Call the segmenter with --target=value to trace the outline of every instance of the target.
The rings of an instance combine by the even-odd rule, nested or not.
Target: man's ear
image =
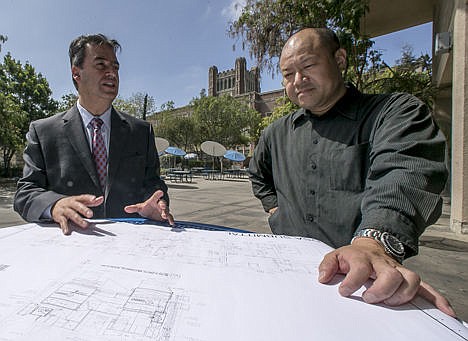
[[[72,77],[76,82],[79,78],[80,80],[80,69],[76,66],[72,66],[71,73],[72,71]]]
[[[335,60],[340,70],[343,71],[346,69],[347,65],[347,54],[345,49],[341,48],[340,48],[334,53]]]

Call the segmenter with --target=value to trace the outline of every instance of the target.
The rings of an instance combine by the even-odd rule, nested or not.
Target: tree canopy
[[[3,62],[0,66],[0,116],[2,120],[2,129],[0,145],[3,155],[3,163],[4,171],[8,173],[11,159],[16,151],[20,150],[23,146],[30,122],[47,116],[53,113],[57,110],[58,104],[51,96],[52,92],[46,79],[41,73],[37,73],[32,65],[28,63],[23,64],[8,53],[4,56]]]
[[[172,108],[158,114],[155,120],[155,131],[156,135],[168,139],[170,143],[186,150],[192,149],[197,150],[202,142],[209,140],[217,141],[228,148],[238,145],[247,144],[251,141],[256,140],[260,132],[260,126],[261,118],[257,111],[251,108],[241,100],[228,95],[223,95],[218,97],[206,96],[202,96],[192,100],[187,109],[191,114],[187,116],[179,113]]]
[[[368,0],[271,0],[267,1],[251,0],[246,0],[246,4],[239,18],[228,26],[228,32],[231,37],[237,40],[241,39],[241,45],[243,49],[248,49],[250,56],[256,59],[259,67],[268,71],[273,75],[278,71],[277,59],[280,55],[284,43],[292,34],[305,27],[328,27],[336,31],[343,45],[348,51],[351,65],[357,64],[362,58],[362,49],[369,46],[370,42],[360,34],[360,19],[368,9]]]
[[[414,56],[411,49],[404,48],[402,57],[395,66],[390,67],[382,59],[382,53],[373,48],[375,42],[361,33],[360,26],[361,19],[369,9],[369,0],[246,0],[246,4],[241,13],[240,17],[229,25],[228,30],[229,35],[238,43],[240,39],[242,49],[248,49],[250,55],[256,59],[259,67],[266,70],[274,76],[279,70],[279,59],[283,45],[290,36],[301,29],[307,27],[327,27],[335,31],[339,38],[342,46],[347,50],[348,65],[344,73],[345,80],[352,82],[359,90],[373,93],[392,92],[398,91],[411,93],[417,96],[431,106],[436,89],[431,85],[431,58],[425,54],[419,57]]]
[[[130,97],[126,99],[120,96],[119,96],[114,100],[113,104],[115,108],[135,117],[142,119],[146,119],[146,116],[152,116],[156,111],[155,99],[153,97],[141,92],[136,92],[138,93],[133,93]]]
[[[259,133],[260,115],[246,103],[229,95],[222,95],[217,97],[209,96],[199,98],[192,101],[193,111],[193,117],[196,123],[200,141],[212,140],[220,143],[229,148],[239,145],[246,144],[251,140],[256,139]]]

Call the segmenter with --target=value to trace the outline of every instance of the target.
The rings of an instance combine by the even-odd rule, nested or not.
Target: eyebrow
[[[94,61],[108,61],[108,59],[106,58],[97,56],[97,57],[94,58]],[[115,65],[120,65],[118,61],[116,60],[112,61],[109,61]]]
[[[300,65],[307,63],[311,61],[314,61],[319,58],[318,57],[317,55],[308,55],[298,59],[297,62]],[[280,70],[282,71],[286,71],[290,69],[291,68],[291,64],[287,65],[285,66],[287,67],[281,68],[280,66]],[[294,62],[293,65],[297,63],[295,62]],[[292,67],[293,69],[295,68],[293,67]]]

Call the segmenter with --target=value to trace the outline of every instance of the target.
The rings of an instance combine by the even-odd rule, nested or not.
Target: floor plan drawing
[[[168,289],[159,291],[157,283],[142,282],[137,286],[128,289],[118,285],[114,285],[109,281],[96,280],[89,278],[76,278],[59,286],[48,295],[38,302],[30,302],[17,313],[24,319],[34,320],[31,326],[51,327],[64,332],[71,332],[90,337],[98,335],[102,337],[125,337],[132,340],[170,340],[172,329],[179,310],[183,308],[185,298]]]
[[[0,284],[0,341],[30,340],[39,341],[115,341],[119,340],[144,341],[166,341],[311,340],[365,340],[367,336],[354,328],[356,319],[375,319],[391,321],[381,341],[396,339],[402,329],[413,334],[413,339],[436,340],[468,340],[466,329],[455,321],[442,317],[429,305],[406,305],[397,309],[363,303],[360,295],[365,288],[361,288],[352,298],[341,297],[338,293],[339,278],[333,284],[323,285],[317,282],[319,262],[331,248],[317,241],[305,238],[186,229],[178,230],[151,225],[133,225],[125,223],[98,223],[95,229],[65,237],[54,228],[40,227],[33,224],[0,230]],[[338,319],[342,328],[335,328]]]
[[[175,317],[177,302],[177,298],[173,293],[156,290],[149,288],[134,288],[130,293],[116,293],[104,292],[99,289],[75,282],[65,284],[42,301],[36,304],[30,304],[18,313],[24,316],[33,316],[37,322],[89,335],[113,335],[120,336],[125,335],[134,339],[163,340],[170,340],[171,324]]]

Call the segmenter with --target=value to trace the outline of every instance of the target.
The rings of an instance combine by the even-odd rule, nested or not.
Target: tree
[[[163,111],[169,111],[174,109],[175,107],[175,102],[173,101],[169,101],[167,102],[162,104],[160,110]]]
[[[371,67],[366,74],[365,91],[369,93],[377,93],[406,92],[415,95],[427,104],[432,109],[436,92],[436,88],[432,83],[432,60],[430,56],[426,54],[416,57],[411,46],[407,45],[402,48],[402,56],[392,68],[384,62],[377,66]]]
[[[368,9],[369,0],[271,0],[267,1],[247,0],[239,19],[229,24],[228,33],[233,39],[242,39],[242,49],[248,48],[250,55],[255,58],[260,69],[267,69],[273,76],[279,71],[277,61],[285,42],[292,34],[305,27],[328,27],[336,31],[343,45],[347,49],[350,67],[354,69],[354,76],[359,77],[362,73],[363,67],[366,63],[368,50],[374,43],[360,34],[360,20]]]
[[[348,65],[344,73],[344,79],[351,82],[361,91],[374,93],[393,92],[408,92],[417,96],[431,106],[435,92],[434,87],[430,84],[431,59],[426,54],[416,59],[411,50],[404,49],[402,58],[395,67],[390,67],[383,61],[381,52],[373,49],[374,42],[360,33],[360,21],[369,8],[369,0],[246,0],[246,4],[237,20],[231,23],[228,29],[229,34],[233,39],[242,40],[242,48],[248,48],[251,56],[255,57],[260,68],[266,68],[273,76],[279,71],[278,59],[285,42],[292,34],[305,27],[329,27],[337,33],[342,46],[347,50],[348,60]]]
[[[259,127],[261,119],[257,111],[251,108],[241,100],[232,97],[228,95],[223,95],[216,97],[208,96],[194,99],[191,104],[193,107],[193,117],[196,123],[198,133],[200,142],[207,140],[213,140],[218,142],[229,148],[239,145],[246,144],[250,141],[258,139]]]
[[[432,83],[432,59],[426,54],[416,57],[411,46],[403,46],[401,59],[397,60],[395,65],[392,68],[380,59],[380,52],[371,59],[369,66],[365,68],[362,77],[362,90],[367,93],[381,93],[404,92],[410,93],[416,96],[426,103],[431,109],[437,92],[435,87]],[[264,128],[280,117],[295,111],[299,107],[294,104],[286,97],[277,98],[277,106],[271,115],[262,119],[262,127]]]
[[[2,95],[3,115],[8,115],[13,123],[15,129],[11,129],[8,134],[3,134],[9,139],[3,141],[1,146],[4,158],[3,164],[9,167],[10,161],[16,151],[20,148],[19,141],[23,144],[30,122],[47,116],[53,113],[57,110],[58,104],[51,96],[52,92],[47,81],[41,73],[37,73],[32,65],[28,63],[22,66],[21,62],[16,60],[9,53],[5,55],[2,65],[0,63],[0,92]],[[9,172],[9,168],[4,171]]]
[[[145,97],[147,96],[146,105],[146,110],[147,116],[153,115],[156,111],[155,99],[153,97],[141,92],[133,93],[127,100],[120,96],[115,99],[113,104],[115,108],[135,117],[139,118],[143,118],[143,114],[145,111]]]
[[[18,105],[13,100],[10,95],[6,95],[0,92],[0,120],[2,123],[2,129],[0,129],[0,149],[2,153],[2,166],[5,176],[11,176],[11,160],[15,152],[21,148],[24,142],[19,128],[21,124],[26,118],[26,113],[22,112]]]
[[[269,125],[274,121],[279,118],[286,115],[291,113],[298,109],[298,106],[291,102],[289,98],[285,96],[276,99],[276,106],[273,111],[271,115],[263,118],[262,119],[261,125],[262,129],[266,128]]]
[[[77,95],[73,93],[69,93],[62,96],[60,101],[58,103],[58,111],[65,111],[71,108],[76,103],[78,99],[78,95]]]
[[[192,117],[180,116],[175,115],[169,110],[159,115],[155,129],[156,136],[166,138],[173,145],[181,148],[185,150],[189,150],[194,149],[197,144],[196,124]]]

